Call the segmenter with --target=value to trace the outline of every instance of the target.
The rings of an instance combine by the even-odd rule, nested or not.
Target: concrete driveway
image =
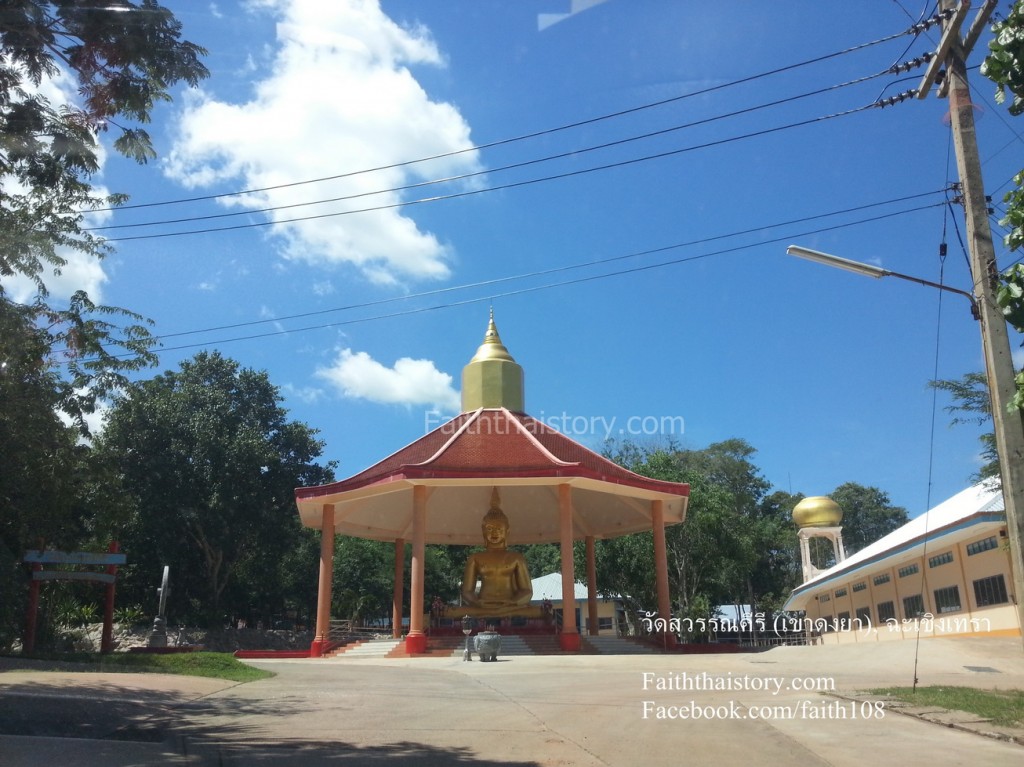
[[[913,641],[835,647],[787,647],[743,655],[556,656],[499,658],[498,663],[463,662],[459,659],[331,659],[251,662],[276,673],[275,678],[241,685],[214,680],[155,675],[51,672],[23,669],[0,672],[0,763],[4,765],[230,765],[670,765],[789,764],[863,767],[866,761],[939,765],[1021,765],[1024,746],[970,732],[994,729],[982,722],[958,721],[956,729],[905,716],[865,689],[912,683],[915,664]],[[998,639],[923,640],[916,663],[920,684],[1024,689],[1024,654],[1019,641]]]

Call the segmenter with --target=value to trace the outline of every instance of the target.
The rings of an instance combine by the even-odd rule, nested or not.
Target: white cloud
[[[311,287],[311,289],[314,294],[321,297],[333,294],[335,290],[333,283],[328,280],[314,282]]]
[[[425,28],[402,28],[383,13],[377,0],[264,0],[252,6],[270,9],[278,17],[276,57],[267,78],[254,84],[254,97],[248,103],[227,103],[202,92],[191,100],[180,120],[180,134],[164,168],[169,176],[190,188],[228,182],[240,187],[261,188],[356,171],[470,148],[469,127],[453,105],[432,101],[409,70],[412,65],[443,66],[441,54]],[[354,264],[374,282],[446,278],[449,248],[394,208],[275,226],[284,257],[323,265]],[[425,179],[480,169],[475,151],[426,164],[376,171],[327,182],[276,189],[228,201],[224,204],[249,209],[289,205],[386,189]],[[401,195],[392,192],[327,204],[270,212],[274,221],[398,203]]]
[[[376,361],[365,352],[353,352],[349,349],[342,349],[332,367],[317,369],[316,376],[329,382],[346,396],[385,404],[420,405],[431,405],[450,412],[458,412],[460,408],[460,395],[452,386],[452,376],[437,369],[432,361],[423,359],[400,358],[391,369]]]
[[[318,387],[298,387],[290,383],[284,383],[280,388],[285,397],[289,399],[296,399],[306,404],[316,404],[324,395],[324,390]]]

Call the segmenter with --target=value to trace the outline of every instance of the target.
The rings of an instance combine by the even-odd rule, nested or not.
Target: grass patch
[[[203,652],[156,654],[142,653],[72,653],[34,656],[35,660],[52,661],[59,665],[70,663],[79,665],[82,671],[137,673],[156,673],[217,678],[239,682],[246,682],[273,677],[273,673],[243,663],[229,653]]]
[[[1024,691],[1016,690],[983,690],[966,687],[943,686],[918,687],[916,691],[908,687],[882,688],[871,690],[871,694],[888,696],[918,706],[933,706],[945,709],[968,712],[990,720],[995,724],[1005,726],[1024,726]]]

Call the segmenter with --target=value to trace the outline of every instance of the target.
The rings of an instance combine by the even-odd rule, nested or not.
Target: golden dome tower
[[[831,542],[836,562],[842,562],[845,558],[845,551],[842,539],[842,510],[836,502],[826,496],[815,496],[804,498],[794,508],[792,514],[793,521],[798,525],[804,583],[809,581],[821,572],[813,563],[811,559],[809,539],[819,537],[826,538]]]
[[[462,374],[462,412],[468,412],[480,409],[503,408],[516,413],[525,412],[524,393],[524,375],[522,367],[516,362],[500,339],[495,323],[492,309],[483,342],[472,359],[464,368]]]

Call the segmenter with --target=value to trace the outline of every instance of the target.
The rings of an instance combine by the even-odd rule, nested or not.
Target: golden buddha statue
[[[482,529],[486,550],[470,555],[465,566],[461,592],[464,605],[454,609],[461,615],[497,617],[514,615],[540,617],[540,608],[531,607],[532,585],[525,559],[521,553],[507,550],[506,540],[510,521],[501,509],[497,488],[492,493],[491,505],[482,522]]]

